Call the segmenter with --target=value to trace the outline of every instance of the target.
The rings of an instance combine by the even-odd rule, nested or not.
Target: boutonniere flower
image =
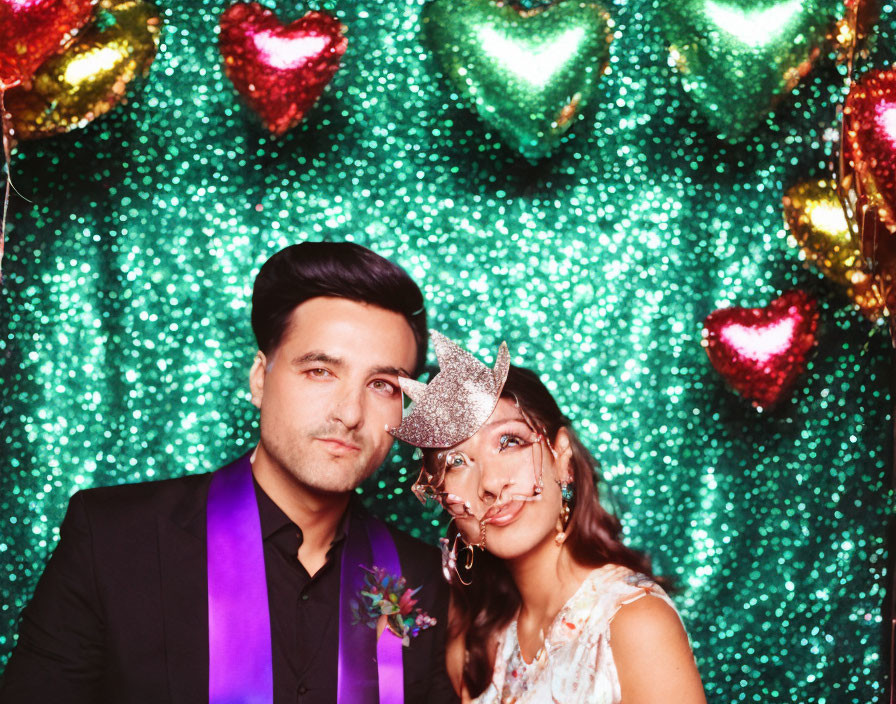
[[[360,600],[353,604],[353,623],[363,623],[381,632],[387,628],[400,639],[405,647],[409,645],[410,639],[418,635],[420,631],[434,626],[437,620],[416,606],[417,600],[413,598],[420,588],[412,589],[408,586],[405,577],[394,575],[381,568],[375,566],[370,569],[364,568],[367,572],[364,584],[360,592]]]

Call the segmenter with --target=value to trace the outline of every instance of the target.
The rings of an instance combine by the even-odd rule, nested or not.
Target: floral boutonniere
[[[408,586],[404,577],[394,575],[381,568],[375,566],[370,569],[364,568],[367,572],[364,584],[360,592],[360,601],[353,604],[353,623],[364,623],[372,628],[377,628],[379,633],[386,628],[402,640],[402,644],[407,648],[411,638],[415,637],[420,631],[434,626],[437,621],[421,609],[416,607],[417,601],[414,596],[421,588],[412,589]]]

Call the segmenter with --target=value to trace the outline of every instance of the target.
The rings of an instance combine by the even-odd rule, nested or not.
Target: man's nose
[[[340,393],[331,411],[331,417],[349,429],[354,429],[358,428],[363,424],[364,416],[364,402],[363,391],[352,387],[347,387],[340,390]]]

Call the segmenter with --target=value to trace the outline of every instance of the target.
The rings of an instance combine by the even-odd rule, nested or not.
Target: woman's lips
[[[496,526],[505,526],[513,522],[522,510],[525,502],[515,501],[504,506],[496,513],[492,516],[485,519],[485,524]]]

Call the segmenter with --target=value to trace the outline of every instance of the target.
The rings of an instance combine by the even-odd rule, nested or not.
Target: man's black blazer
[[[22,614],[18,644],[8,664],[0,691],[0,704],[194,704],[208,701],[208,636],[206,542],[206,503],[211,473],[155,482],[91,489],[73,494],[62,526],[60,541],[38,584],[33,598]],[[391,528],[405,577],[410,585],[425,585],[416,596],[422,609],[438,618],[438,626],[420,632],[404,651],[405,694],[407,704],[457,701],[444,669],[444,640],[447,617],[447,589],[441,574],[437,550]]]

